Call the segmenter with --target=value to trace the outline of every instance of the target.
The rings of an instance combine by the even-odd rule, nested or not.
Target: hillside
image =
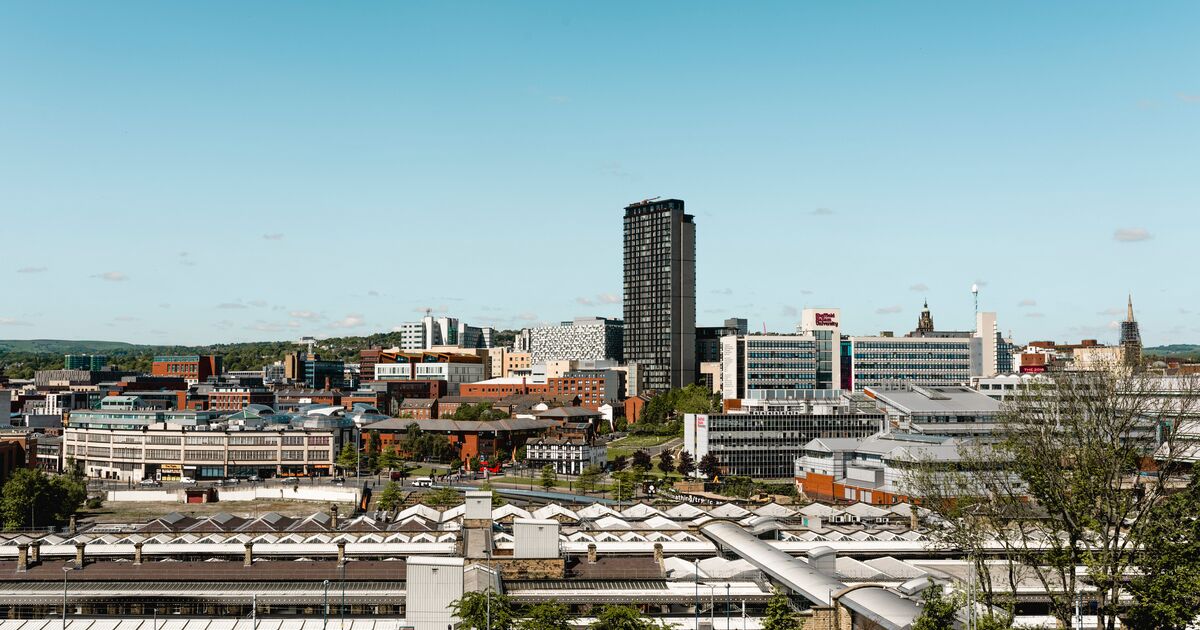
[[[158,354],[182,354],[189,353],[222,355],[226,370],[241,370],[256,369],[280,359],[287,353],[303,347],[291,341],[271,341],[216,344],[205,346],[165,346],[132,344],[121,342],[78,340],[0,340],[0,372],[11,378],[31,378],[36,370],[62,368],[64,354],[103,354],[109,356],[111,364],[118,369],[148,373],[153,357]],[[357,361],[360,350],[375,347],[394,347],[400,344],[400,332],[390,332],[361,336],[329,338],[315,343],[315,351],[325,358]],[[503,344],[511,343],[517,331],[497,331],[496,340]]]
[[[1158,357],[1197,360],[1200,360],[1200,345],[1194,344],[1172,344],[1168,345],[1153,347],[1148,347],[1144,349],[1144,354]]]

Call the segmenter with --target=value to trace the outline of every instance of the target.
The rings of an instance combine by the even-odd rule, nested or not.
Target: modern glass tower
[[[651,199],[631,204],[624,209],[624,360],[638,365],[642,389],[660,391],[695,383],[695,313],[696,261],[694,216],[684,213],[684,201],[675,199]]]

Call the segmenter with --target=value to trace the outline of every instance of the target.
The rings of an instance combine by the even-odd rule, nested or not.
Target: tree
[[[681,450],[679,457],[679,461],[676,470],[685,478],[689,477],[695,470],[695,464],[692,456],[687,450]]]
[[[403,501],[403,491],[399,483],[395,482],[390,482],[383,490],[380,494],[377,500],[377,508],[389,511],[395,510]]]
[[[1172,627],[1176,601],[1186,609],[1197,588],[1190,577],[1200,571],[1200,560],[1185,542],[1194,535],[1186,528],[1200,516],[1200,502],[1173,499],[1172,494],[1185,482],[1197,484],[1187,458],[1192,445],[1181,432],[1199,408],[1194,377],[1154,378],[1123,366],[1105,366],[1095,370],[1047,374],[1005,404],[998,419],[1000,442],[992,445],[965,445],[954,465],[936,461],[924,462],[909,492],[940,517],[934,536],[941,544],[957,546],[974,559],[983,604],[1012,611],[1012,602],[991,591],[991,569],[1008,576],[1010,593],[1017,579],[1035,578],[1048,596],[1050,612],[1063,627],[1072,627],[1080,567],[1086,568],[1087,581],[1095,588],[1097,627],[1112,630],[1127,608],[1122,598],[1135,596],[1128,614],[1150,627]],[[1004,565],[983,566],[985,544],[1002,546],[988,553],[1004,560]],[[1178,577],[1156,580],[1164,572]],[[1130,575],[1144,576],[1129,582]]]
[[[42,470],[19,468],[14,471],[0,493],[0,516],[6,529],[13,529],[25,527],[44,527],[63,524],[82,506],[87,497],[86,485],[81,476],[75,473],[48,478]]]
[[[630,606],[618,605],[605,605],[596,616],[596,621],[589,626],[590,630],[658,630],[659,625],[643,617],[637,609]]]
[[[627,458],[623,455],[618,455],[611,461],[611,466],[614,471],[620,471],[626,468],[627,464]]]
[[[401,460],[394,448],[389,446],[382,451],[379,455],[378,464],[379,468],[383,470],[391,470],[401,466]]]
[[[714,453],[708,453],[703,456],[699,464],[698,469],[705,476],[710,479],[717,477],[720,473],[720,464]]]
[[[1200,568],[1195,560],[1200,556],[1200,519],[1196,516],[1194,507],[1200,500],[1200,485],[1194,477],[1187,490],[1169,497],[1145,531],[1143,551],[1140,557],[1142,572],[1132,580],[1129,589],[1135,601],[1126,612],[1123,622],[1126,626],[1139,629],[1183,630],[1191,625],[1200,606]]]
[[[956,615],[961,603],[958,598],[951,596],[945,596],[941,585],[931,583],[922,594],[921,614],[912,625],[912,630],[948,630],[955,627]]]
[[[427,505],[440,508],[445,508],[455,506],[463,502],[463,495],[451,488],[443,487],[427,493],[421,497],[421,502]]]
[[[633,453],[632,460],[632,465],[635,467],[640,467],[644,470],[649,470],[652,466],[651,456],[644,450],[639,449]]]
[[[552,489],[555,487],[557,479],[557,474],[552,464],[547,464],[542,467],[540,475],[540,483],[543,489],[548,490]]]
[[[376,473],[380,468],[379,462],[382,448],[381,437],[378,431],[369,431],[364,434],[365,443],[364,446],[366,454],[368,469]]]
[[[657,468],[665,475],[669,475],[675,471],[675,465],[674,458],[669,450],[665,449],[660,453]]]
[[[526,613],[526,618],[520,621],[517,625],[518,630],[571,630],[570,621],[572,617],[567,606],[556,601],[548,601],[531,606]]]
[[[596,484],[600,477],[601,471],[597,466],[591,465],[584,469],[580,474],[578,478],[578,487],[582,490],[586,492],[594,491]]]
[[[801,630],[802,625],[791,606],[785,593],[776,586],[768,603],[763,620],[763,630]]]
[[[621,471],[612,475],[613,483],[611,487],[614,499],[618,501],[624,501],[632,498],[635,487],[631,478],[631,471]]]
[[[465,593],[461,598],[451,603],[451,609],[454,615],[461,620],[457,628],[465,630],[512,630],[514,619],[511,602],[508,597],[489,590]]]
[[[347,470],[355,468],[358,464],[360,455],[352,443],[346,443],[343,447],[338,456],[336,462],[337,466],[342,469],[343,473]]]

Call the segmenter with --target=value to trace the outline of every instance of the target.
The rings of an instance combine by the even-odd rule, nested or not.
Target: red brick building
[[[275,396],[273,392],[265,388],[244,386],[224,386],[216,387],[207,394],[207,410],[226,410],[239,411],[248,405],[253,404],[265,405],[271,407],[275,406]]]
[[[222,374],[222,360],[220,356],[212,355],[166,355],[154,357],[151,374],[155,376],[166,376],[182,378],[190,382],[202,382],[211,376],[216,376]]]

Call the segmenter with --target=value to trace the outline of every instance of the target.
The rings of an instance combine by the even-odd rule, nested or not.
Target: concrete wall
[[[357,503],[359,492],[353,489],[325,486],[306,487],[302,486],[289,487],[223,488],[218,489],[219,502],[238,502],[265,499],[330,502]],[[185,490],[172,491],[164,490],[122,490],[108,491],[106,500],[112,502],[186,502]]]

